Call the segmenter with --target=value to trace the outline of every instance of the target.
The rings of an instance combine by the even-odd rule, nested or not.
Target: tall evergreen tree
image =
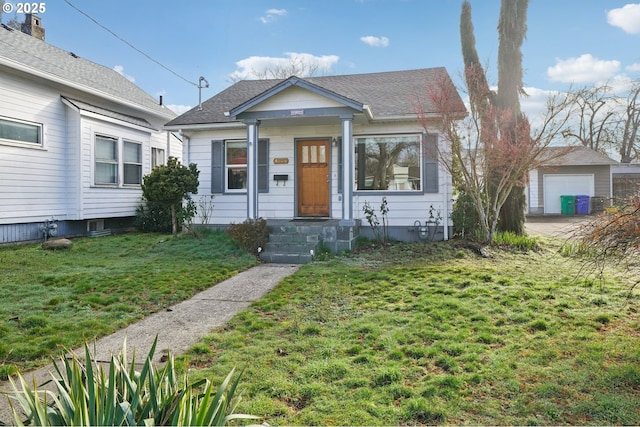
[[[480,139],[486,144],[500,140],[517,143],[516,138],[523,138],[522,129],[528,127],[527,119],[520,110],[519,95],[524,93],[522,79],[522,57],[521,48],[526,32],[526,20],[528,0],[502,0],[498,27],[499,39],[498,76],[499,81],[497,94],[491,91],[486,78],[486,74],[479,61],[475,45],[474,27],[472,23],[470,2],[464,0],[462,7],[460,27],[462,51],[465,67],[465,76],[470,99],[471,109],[477,112],[481,124]],[[518,234],[524,234],[525,206],[524,184],[527,172],[524,172],[520,183],[513,189],[500,213],[499,230],[512,231]],[[493,182],[500,182],[499,176]],[[499,190],[488,188],[490,192]]]
[[[498,27],[499,39],[498,64],[498,91],[496,99],[496,104],[499,109],[508,113],[500,125],[500,131],[506,138],[514,143],[517,136],[515,131],[523,121],[527,121],[520,108],[519,96],[524,94],[523,84],[522,54],[521,49],[526,33],[526,27],[528,0],[502,0]],[[526,176],[521,176],[521,182],[512,189],[500,213],[498,229],[502,231],[510,231],[520,235],[524,233],[526,199],[525,194],[525,186]]]

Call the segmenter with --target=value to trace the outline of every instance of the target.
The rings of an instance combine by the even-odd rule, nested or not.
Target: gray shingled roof
[[[568,147],[546,147],[541,155],[551,160],[543,161],[542,166],[583,166],[606,165],[613,165],[618,163],[604,154],[584,146],[572,146]]]
[[[153,129],[153,127],[146,119],[132,116],[99,107],[79,100],[63,96],[65,100],[77,108],[83,110],[108,117],[127,122],[142,127]]]
[[[424,112],[435,112],[435,107],[427,100],[428,91],[438,86],[443,80],[452,85],[449,75],[444,67],[391,72],[315,77],[301,79],[319,87],[368,106],[372,111],[374,118],[412,116],[416,114],[411,101],[417,96],[425,102]],[[234,122],[235,120],[223,114],[281,83],[282,79],[271,80],[244,80],[238,82],[204,102],[201,110],[194,108],[169,122],[166,126],[175,126]],[[461,112],[466,111],[462,101],[458,96],[456,109]]]
[[[87,91],[94,90],[104,93],[110,100],[120,103],[124,101],[135,107],[142,107],[168,119],[176,115],[170,110],[158,104],[157,100],[120,74],[112,69],[73,55],[71,53],[16,30],[11,30],[4,26],[0,26],[0,64],[15,68],[16,65],[31,70],[35,73],[43,73],[50,76],[54,80],[61,80],[70,84],[85,87]]]

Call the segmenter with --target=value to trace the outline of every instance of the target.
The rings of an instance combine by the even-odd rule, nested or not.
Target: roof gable
[[[256,96],[246,101],[229,111],[228,115],[233,118],[260,105],[293,87],[301,88],[313,94],[326,98],[339,104],[353,109],[360,112],[364,109],[362,104],[322,87],[294,76],[293,76],[277,84]]]

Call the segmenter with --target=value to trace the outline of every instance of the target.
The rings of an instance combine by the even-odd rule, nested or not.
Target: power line
[[[68,0],[64,0],[67,4],[78,12],[85,16],[93,22],[136,51],[144,56],[148,59],[155,63],[184,81],[194,86],[198,87],[198,84],[191,81],[164,65],[147,54],[133,45],[123,38],[108,28],[83,11],[79,9]]]

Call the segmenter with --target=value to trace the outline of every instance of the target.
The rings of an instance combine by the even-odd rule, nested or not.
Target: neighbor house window
[[[396,135],[394,136],[368,136],[356,138],[356,176],[357,190],[400,191],[423,191],[421,164],[421,135]]]
[[[152,147],[151,156],[151,164],[152,168],[165,164],[165,151],[164,149]]]
[[[228,141],[225,145],[225,157],[226,179],[226,188],[228,191],[239,190],[246,190],[247,180],[247,145],[245,141]]]
[[[95,140],[95,184],[109,184],[114,185],[118,184],[118,138],[96,135]]]
[[[123,183],[126,185],[140,185],[142,181],[142,151],[141,144],[134,142],[125,140],[123,143]]]
[[[0,140],[15,142],[42,145],[42,124],[31,123],[4,118],[0,118]]]

